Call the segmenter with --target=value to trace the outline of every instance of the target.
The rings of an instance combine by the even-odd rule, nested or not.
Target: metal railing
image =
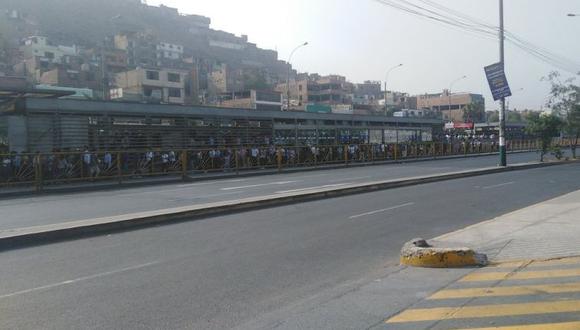
[[[464,156],[497,152],[498,146],[496,142],[459,141],[452,143],[431,142],[417,143],[341,145],[315,146],[273,146],[267,147],[237,146],[184,150],[107,151],[85,151],[42,153],[20,153],[0,154],[0,188],[27,186],[39,191],[47,186],[80,182],[110,181],[121,184],[126,181],[154,177],[172,176],[185,178],[192,176],[214,173],[236,173],[269,169],[281,171],[292,168],[337,165],[347,166],[353,164],[441,157],[459,155]],[[510,141],[508,151],[538,150],[539,142],[534,140]],[[558,140],[558,144],[565,146],[566,141]]]

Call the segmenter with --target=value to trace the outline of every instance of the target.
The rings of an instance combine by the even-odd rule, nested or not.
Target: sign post
[[[505,130],[505,98],[511,96],[512,94],[505,74],[503,60],[503,56],[501,62],[485,67],[486,76],[494,99],[496,101],[501,100],[500,121],[500,131],[499,144],[500,160],[499,165],[502,166],[507,166],[507,164]]]

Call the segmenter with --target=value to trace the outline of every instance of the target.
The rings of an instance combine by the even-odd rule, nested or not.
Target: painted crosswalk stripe
[[[543,261],[535,261],[530,264],[529,267],[546,266],[568,265],[573,264],[579,264],[580,266],[580,258],[578,257],[575,257],[571,258],[555,259]]]
[[[394,323],[415,322],[445,320],[460,319],[497,317],[545,314],[580,312],[580,300],[571,300],[569,301],[539,302],[529,303],[488,305],[456,307],[431,308],[425,309],[412,309],[404,311],[398,315],[393,317],[386,321],[386,323]]]
[[[563,323],[540,324],[526,325],[522,325],[508,326],[498,327],[480,328],[460,329],[463,330],[576,330],[580,329],[580,322],[567,322]]]
[[[478,288],[456,289],[450,289],[439,291],[427,299],[429,300],[452,299],[462,298],[481,297],[521,296],[526,295],[551,294],[580,292],[580,283],[564,283],[560,284],[537,285],[521,286],[499,287]]]
[[[515,273],[511,272],[499,272],[477,273],[470,274],[461,279],[460,282],[492,281],[509,280],[523,280],[534,279],[551,278],[574,277],[580,277],[580,268],[576,269],[563,269],[553,270],[531,271],[524,271]]]

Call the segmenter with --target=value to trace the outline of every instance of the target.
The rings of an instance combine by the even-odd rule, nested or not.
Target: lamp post
[[[291,65],[291,60],[295,52],[299,49],[308,45],[309,43],[307,42],[303,42],[305,43],[301,44],[294,49],[290,54],[288,61],[288,66],[287,85],[287,106],[286,111],[290,111],[290,85]]]
[[[452,121],[451,99],[451,91],[454,85],[458,82],[462,80],[467,78],[467,76],[465,75],[459,78],[458,78],[450,83],[448,90],[448,106],[449,116],[449,120]]]
[[[387,87],[389,75],[392,71],[398,68],[403,66],[403,64],[399,64],[389,69],[386,74],[385,81],[385,95],[384,99],[385,103],[385,116],[387,115],[388,107],[387,96],[388,98],[388,92]]]
[[[516,94],[521,92],[525,90],[524,88],[520,88],[514,91],[512,91],[512,94]],[[510,110],[510,104],[509,99],[507,100],[506,111],[509,112]]]

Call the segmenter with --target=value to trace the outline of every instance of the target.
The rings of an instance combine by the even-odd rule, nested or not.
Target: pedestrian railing
[[[229,146],[183,150],[81,151],[42,153],[18,153],[0,154],[0,188],[26,186],[41,190],[46,186],[84,182],[110,181],[121,184],[126,181],[156,177],[170,176],[186,178],[190,176],[199,176],[214,173],[232,173],[237,174],[250,171],[271,170],[283,171],[288,169],[327,166],[348,166],[354,164],[442,157],[481,154],[498,152],[498,144],[492,141],[460,141],[452,143],[431,142],[417,143],[308,146]],[[539,145],[538,141],[532,140],[510,141],[508,151],[538,150]],[[566,141],[559,139],[557,143],[566,147]]]

